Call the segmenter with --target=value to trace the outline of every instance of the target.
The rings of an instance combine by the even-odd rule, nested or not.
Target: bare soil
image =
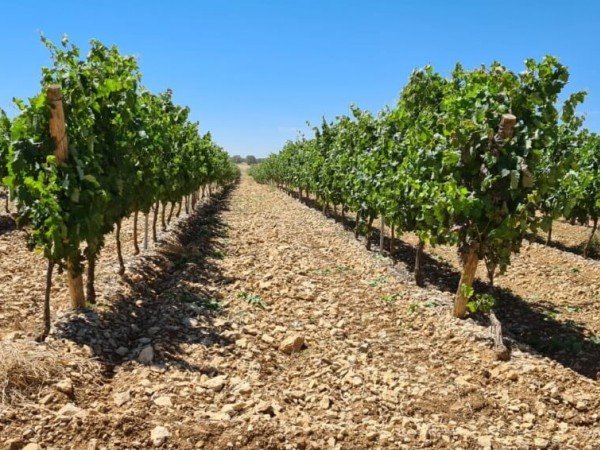
[[[125,278],[119,277],[112,238],[98,266],[98,304],[93,310],[69,312],[62,276],[53,289],[54,327],[46,345],[50,353],[92,359],[91,365],[65,363],[62,372],[17,400],[0,406],[0,442],[15,450],[35,442],[43,449],[236,449],[375,449],[379,448],[494,449],[595,449],[600,447],[599,417],[600,321],[594,302],[600,292],[600,263],[563,250],[527,243],[505,275],[497,277],[494,289],[486,283],[482,266],[477,291],[492,293],[498,300],[498,315],[504,326],[513,355],[508,363],[495,360],[485,316],[460,321],[450,316],[453,293],[458,282],[455,249],[443,247],[426,250],[425,269],[426,288],[418,288],[411,280],[415,238],[403,235],[393,259],[366,250],[344,226],[272,187],[258,185],[245,176],[235,190],[205,200],[193,215],[173,223],[155,248],[136,257],[132,255],[130,220],[123,228],[128,269]],[[25,233],[0,224],[0,331],[3,345],[27,347],[40,328],[45,262],[25,249]],[[555,241],[570,246],[571,225],[556,224]],[[151,364],[137,362],[141,351],[153,348]]]

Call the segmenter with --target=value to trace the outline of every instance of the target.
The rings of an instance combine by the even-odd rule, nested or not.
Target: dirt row
[[[528,244],[493,289],[483,283],[477,288],[491,292],[500,300],[498,314],[506,327],[513,357],[506,363],[494,359],[485,318],[453,319],[449,313],[457,275],[454,249],[439,247],[428,252],[425,289],[413,285],[410,270],[414,253],[412,236],[403,236],[394,259],[368,251],[344,227],[284,193],[255,183],[245,175],[236,190],[207,201],[192,217],[172,225],[157,248],[134,258],[127,243],[128,271],[124,280],[117,276],[116,258],[109,249],[99,265],[99,304],[95,309],[74,314],[66,309],[64,286],[58,283],[54,291],[55,326],[44,350],[53,369],[40,387],[12,406],[5,402],[0,413],[0,441],[15,449],[36,443],[41,449],[249,448],[253,449],[498,448],[596,449],[600,443],[597,336],[600,324],[592,303],[600,291],[599,262],[534,243]],[[0,328],[5,337],[1,345],[39,355],[39,348],[28,339],[35,329],[45,265],[42,260],[24,251],[21,231],[11,231],[0,236],[1,272]],[[558,225],[554,237],[562,240]]]

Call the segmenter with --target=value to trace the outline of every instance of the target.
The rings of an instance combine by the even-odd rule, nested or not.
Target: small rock
[[[489,449],[491,448],[492,444],[492,436],[479,436],[477,440],[478,445],[479,445],[484,448]]]
[[[258,334],[258,330],[256,328],[249,326],[245,326],[242,328],[242,332],[250,335],[255,336]]]
[[[5,445],[7,450],[21,450],[23,447],[23,441],[20,439],[11,439],[7,441],[6,440]]]
[[[534,439],[534,447],[538,449],[545,449],[549,446],[549,442],[547,439],[541,438],[540,439],[539,437]]]
[[[519,377],[517,373],[515,371],[511,370],[510,370],[505,373],[506,380],[507,379],[511,381],[517,381]]]
[[[215,413],[208,413],[208,416],[210,420],[219,421],[229,421],[231,418],[231,416],[225,412],[217,412]]]
[[[13,342],[22,338],[23,337],[23,333],[19,331],[13,331],[4,335],[3,340],[8,341],[13,341]]]
[[[158,447],[162,445],[167,441],[170,436],[170,432],[166,428],[161,426],[156,426],[151,432],[151,440],[154,446]]]
[[[148,364],[152,363],[154,356],[154,352],[153,348],[150,344],[149,346],[144,347],[140,352],[137,359],[139,363],[144,364]]]
[[[330,409],[329,408],[331,403],[329,397],[325,396],[319,401],[319,407],[324,410]]]
[[[125,356],[129,351],[130,350],[126,347],[120,346],[115,351],[118,355],[123,356]]]
[[[130,401],[131,397],[130,396],[130,391],[126,391],[124,392],[118,393],[114,395],[113,399],[116,406],[119,407]]]
[[[198,321],[197,319],[188,317],[183,319],[182,322],[186,327],[193,328],[198,326]]]
[[[160,406],[169,407],[173,406],[171,399],[169,396],[162,396],[157,398],[153,401],[155,405]]]
[[[213,390],[213,391],[217,392],[221,391],[224,386],[226,382],[226,376],[221,375],[207,380],[202,383],[202,387]]]
[[[60,416],[67,417],[72,417],[82,412],[82,409],[78,407],[71,403],[69,403],[65,405],[56,413]]]
[[[55,394],[51,393],[43,397],[39,402],[42,405],[47,405],[51,403],[54,399],[54,395]]]
[[[68,378],[66,378],[56,384],[55,386],[58,391],[68,396],[72,396],[73,394],[73,386],[72,381]]]
[[[290,354],[295,352],[299,352],[305,344],[305,338],[299,335],[294,335],[286,338],[282,341],[279,348],[283,353]]]
[[[419,434],[419,438],[421,441],[425,441],[429,439],[430,432],[430,428],[428,424],[423,424],[420,429]]]
[[[262,401],[256,406],[255,410],[256,412],[265,414],[269,413],[269,414],[273,412],[274,411],[272,405],[268,402]]]
[[[261,340],[269,344],[273,344],[275,340],[273,337],[267,334],[263,334],[261,337]]]
[[[88,443],[88,445],[87,450],[98,450],[98,440],[96,439],[91,439]]]
[[[357,376],[355,377],[353,377],[351,381],[354,386],[359,386],[363,384],[363,379]]]
[[[374,441],[379,437],[379,433],[375,431],[374,431],[367,433],[366,438],[370,441]]]
[[[250,384],[248,382],[244,382],[235,387],[235,391],[241,394],[246,395],[250,394],[252,392],[252,388]]]
[[[585,401],[578,401],[575,406],[575,407],[578,411],[583,412],[587,411],[588,407]]]
[[[36,443],[30,443],[26,445],[22,450],[41,450],[41,446]]]

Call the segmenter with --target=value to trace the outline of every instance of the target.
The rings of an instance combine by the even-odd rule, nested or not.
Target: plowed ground
[[[481,282],[477,290],[491,292],[499,301],[498,311],[513,351],[510,362],[495,361],[485,317],[455,320],[449,314],[457,279],[455,250],[442,247],[432,250],[426,259],[426,288],[417,288],[410,278],[413,236],[397,242],[395,260],[369,251],[341,225],[272,187],[262,186],[244,176],[238,188],[208,200],[191,216],[172,224],[157,247],[134,258],[130,241],[126,243],[127,277],[119,278],[111,239],[98,268],[98,307],[81,313],[68,313],[65,288],[60,275],[53,290],[54,328],[45,348],[61,369],[19,398],[4,401],[0,414],[0,441],[16,449],[35,442],[45,449],[152,449],[151,431],[163,426],[169,433],[161,449],[320,449],[433,448],[446,449],[511,448],[595,449],[600,447],[599,416],[600,320],[595,303],[600,293],[600,263],[562,250],[528,243],[505,275],[497,277],[495,289]],[[31,349],[30,340],[40,328],[45,261],[25,250],[24,232],[0,227],[0,330],[5,348]],[[305,345],[289,354],[281,350],[282,341],[297,336]],[[554,232],[556,241],[575,246],[565,239],[570,226],[558,224]],[[150,346],[155,354],[151,365],[136,361],[141,350]],[[92,365],[77,364],[75,357],[93,358]],[[129,221],[123,231],[126,241],[132,230]],[[59,359],[55,355],[73,355],[73,361]],[[72,403],[72,412],[58,411]],[[586,229],[572,228],[583,235]]]

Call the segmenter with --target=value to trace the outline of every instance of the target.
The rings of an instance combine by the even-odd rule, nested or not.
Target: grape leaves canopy
[[[498,63],[467,71],[458,63],[449,78],[440,77],[430,66],[413,71],[395,109],[382,111],[377,117],[352,106],[352,117],[340,117],[332,123],[324,121],[313,139],[290,142],[278,153],[250,171],[259,182],[274,182],[287,188],[314,193],[325,205],[342,203],[357,213],[357,234],[362,220],[368,219],[367,233],[376,215],[382,215],[395,231],[417,233],[419,242],[415,275],[418,283],[422,284],[419,255],[425,244],[456,243],[464,265],[456,297],[454,315],[465,316],[467,299],[479,260],[484,260],[491,280],[497,270],[504,271],[527,233],[546,226],[548,219],[571,213],[583,220],[595,220],[593,205],[597,205],[597,138],[581,136],[582,119],[574,112],[585,96],[582,92],[573,93],[561,105],[558,98],[569,79],[568,69],[549,55],[540,61],[526,60],[524,71],[517,74]],[[569,188],[560,187],[566,173],[590,172]]]
[[[210,134],[200,136],[198,124],[189,122],[189,108],[175,105],[170,91],[156,95],[141,88],[141,75],[135,58],[121,55],[116,47],[107,47],[97,41],[92,41],[86,58],[81,56],[79,48],[69,43],[65,37],[59,46],[42,37],[52,56],[53,65],[42,70],[42,92],[28,101],[16,101],[21,113],[10,123],[4,114],[0,114],[0,168],[4,182],[10,189],[17,205],[19,221],[28,225],[31,249],[39,249],[50,262],[49,275],[54,264],[63,265],[74,279],[81,275],[84,259],[88,261],[88,300],[94,302],[93,284],[95,260],[104,243],[105,236],[117,226],[117,240],[122,219],[138,211],[148,213],[154,204],[156,213],[159,204],[181,202],[183,197],[194,196],[203,186],[215,184],[223,187],[237,180],[240,170],[229,161],[228,154],[211,140]],[[66,131],[64,142],[58,143],[49,128],[54,101],[64,109]],[[63,94],[61,98],[51,100],[50,92]],[[77,308],[84,305],[79,297],[72,302]],[[62,156],[56,149],[62,145],[68,153]],[[118,258],[124,271],[121,254]]]

